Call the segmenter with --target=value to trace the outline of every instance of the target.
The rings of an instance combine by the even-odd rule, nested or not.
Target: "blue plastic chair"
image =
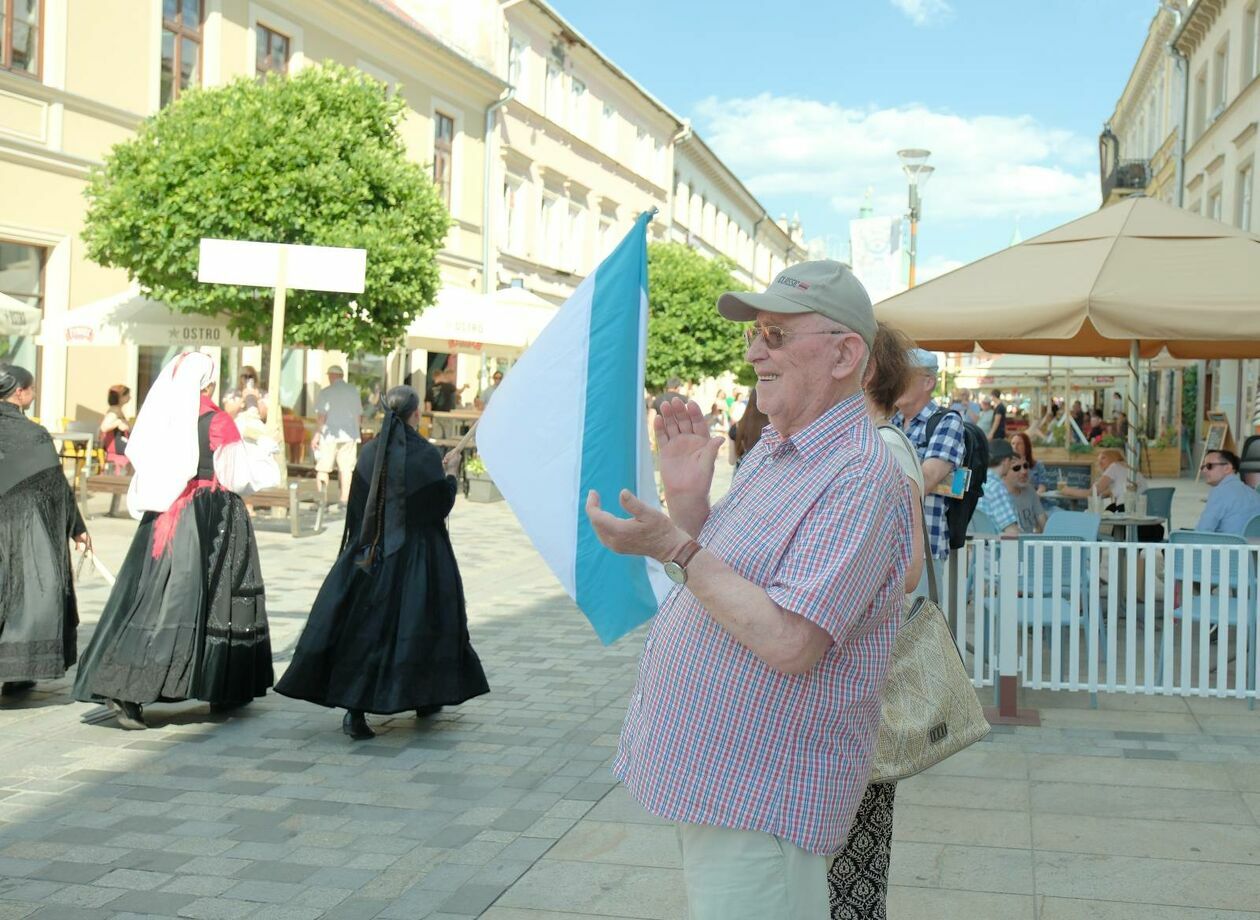
[[[1152,516],[1159,516],[1165,519],[1166,529],[1171,533],[1172,525],[1171,513],[1175,487],[1151,487],[1146,490],[1145,495],[1147,513]]]
[[[1089,542],[1098,540],[1101,521],[1100,515],[1088,512],[1079,512],[1058,510],[1048,517],[1042,536],[1058,538],[1075,538]]]
[[[1189,597],[1183,597],[1174,611],[1175,621],[1197,624],[1206,617],[1212,628],[1219,626],[1223,608],[1225,624],[1237,628],[1241,619],[1248,632],[1247,688],[1252,689],[1251,676],[1255,674],[1257,628],[1257,612],[1260,608],[1260,597],[1253,555],[1246,554],[1245,573],[1230,558],[1226,563],[1228,570],[1223,576],[1220,556],[1214,554],[1206,584],[1209,590],[1206,594],[1200,590],[1204,582],[1201,560],[1196,553],[1191,566],[1192,589]],[[1227,546],[1248,545],[1246,537],[1241,535],[1187,530],[1170,533],[1170,544]],[[1163,682],[1163,640],[1157,645],[1156,682]],[[1246,579],[1248,599],[1246,609],[1241,609],[1238,587],[1240,575]],[[1249,708],[1254,708],[1254,698],[1249,701]],[[1179,566],[1176,582],[1181,582]]]
[[[1251,539],[1260,538],[1260,513],[1251,518],[1245,526],[1242,536],[1246,539]]]
[[[974,510],[968,530],[970,534],[983,537],[992,536],[997,536],[998,533],[989,516],[978,508]]]

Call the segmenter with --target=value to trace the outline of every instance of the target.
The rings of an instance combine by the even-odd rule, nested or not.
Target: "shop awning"
[[[142,296],[135,286],[121,293],[45,319],[41,340],[43,344],[106,346],[127,345],[169,347],[235,347],[252,344],[240,339],[229,329],[225,317],[176,312],[164,303],[150,300]]]
[[[407,331],[406,347],[434,352],[468,354],[517,359],[534,340],[559,309],[526,290],[509,288],[486,296],[469,290],[447,287],[440,291],[436,303],[412,322]]]

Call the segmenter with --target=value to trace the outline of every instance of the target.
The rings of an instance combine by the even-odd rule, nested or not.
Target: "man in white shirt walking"
[[[343,368],[335,365],[328,369],[329,386],[320,391],[317,402],[316,413],[319,426],[312,443],[316,458],[317,483],[326,491],[334,464],[338,471],[340,491],[340,504],[343,508],[348,502],[352,476],[357,458],[357,448],[360,441],[360,426],[363,410],[361,395],[356,387],[345,381]]]

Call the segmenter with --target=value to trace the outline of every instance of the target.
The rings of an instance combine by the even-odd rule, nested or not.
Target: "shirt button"
[[[648,638],[645,642],[644,651],[647,652],[651,650],[652,646],[652,639]]]
[[[636,702],[638,705],[642,705],[643,696],[641,691],[636,694]]]

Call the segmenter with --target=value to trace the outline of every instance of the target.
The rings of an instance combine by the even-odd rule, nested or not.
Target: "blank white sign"
[[[200,242],[198,277],[199,282],[276,288],[279,280],[280,252],[285,250],[287,261],[284,284],[286,288],[362,294],[365,285],[366,249],[284,244],[204,238]]]

